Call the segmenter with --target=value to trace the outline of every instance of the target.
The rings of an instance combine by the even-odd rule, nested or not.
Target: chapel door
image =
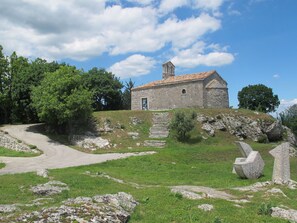
[[[147,98],[142,98],[142,110],[148,110],[148,103]]]

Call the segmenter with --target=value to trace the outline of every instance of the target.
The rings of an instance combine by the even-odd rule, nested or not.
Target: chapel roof
[[[160,80],[152,82],[149,83],[138,87],[133,88],[132,90],[138,90],[156,87],[159,86],[175,84],[179,83],[188,82],[199,80],[203,80],[215,73],[217,72],[215,70],[211,70],[211,71],[197,73],[191,74],[187,74],[175,76],[168,77],[167,79]]]

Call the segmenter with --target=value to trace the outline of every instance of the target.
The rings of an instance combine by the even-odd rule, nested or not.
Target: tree
[[[279,106],[280,102],[278,98],[278,96],[273,94],[272,89],[262,84],[257,84],[259,85],[250,85],[246,87],[245,87],[240,91],[238,92],[239,108],[243,108],[247,109],[254,110],[266,113],[275,111],[278,106]]]
[[[130,78],[129,82],[125,82],[125,89],[122,95],[122,101],[123,109],[127,110],[131,110],[131,90],[134,86],[135,84]]]
[[[91,102],[92,93],[81,85],[82,80],[82,76],[80,72],[73,67],[67,66],[63,66],[53,73],[46,73],[44,78],[41,82],[39,86],[33,88],[32,95],[33,105],[36,110],[40,120],[45,122],[59,131],[69,131],[77,125],[85,123],[91,115],[92,110],[91,106],[92,100]]]
[[[98,111],[103,110],[117,110],[122,107],[121,102],[121,90],[123,86],[119,79],[112,74],[113,73],[108,72],[103,69],[94,68],[89,71],[83,75],[84,85],[92,92],[93,96],[93,101],[92,105],[94,110]]]
[[[170,125],[171,130],[175,133],[176,136],[179,141],[184,141],[188,139],[189,139],[190,135],[189,134],[191,130],[195,127],[194,122],[195,118],[196,120],[197,115],[196,113],[192,113],[192,114],[187,116],[184,112],[178,112],[174,114],[176,115],[175,116]]]
[[[4,55],[3,50],[3,48],[0,44],[0,123],[7,123],[9,119],[9,107],[6,105],[8,105],[9,97],[8,99],[9,81],[9,72],[8,74],[9,67],[9,63],[8,58]]]
[[[297,104],[294,105],[290,107],[285,111],[280,113],[279,116],[282,122],[282,124],[290,128],[297,137]]]

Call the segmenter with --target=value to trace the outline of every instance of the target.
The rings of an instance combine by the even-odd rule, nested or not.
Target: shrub
[[[297,104],[294,105],[290,107],[285,111],[279,114],[279,117],[282,122],[282,124],[290,128],[297,137]]]
[[[198,115],[193,113],[188,116],[183,112],[178,112],[174,114],[176,115],[175,116],[170,125],[171,130],[175,133],[176,138],[180,141],[184,141],[190,138],[190,131],[195,127],[194,122],[194,121],[197,116]]]

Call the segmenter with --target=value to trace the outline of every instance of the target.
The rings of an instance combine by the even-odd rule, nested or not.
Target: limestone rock
[[[139,137],[139,133],[137,132],[128,132],[128,134],[127,132],[128,136],[132,137],[132,139],[138,139]]]
[[[59,181],[50,181],[46,183],[34,186],[31,187],[31,191],[35,194],[44,196],[48,196],[58,194],[65,190],[69,190],[68,186],[66,184]]]
[[[250,145],[249,145],[246,143],[238,141],[235,142],[235,143],[239,149],[241,153],[243,156],[243,157],[247,158],[249,155],[253,150]]]
[[[16,211],[17,210],[19,209],[15,206],[17,205],[0,205],[0,213],[11,213]]]
[[[199,200],[205,198],[205,194],[204,196],[193,192],[181,189],[176,188],[172,188],[174,189],[171,189],[171,192],[175,194],[179,194],[183,196],[181,197],[183,197],[190,200]]]
[[[206,212],[211,211],[214,209],[213,205],[207,204],[201,204],[203,205],[199,205],[198,208]]]
[[[5,220],[8,222],[50,222],[54,223],[67,222],[89,222],[112,223],[125,223],[129,221],[130,215],[134,210],[137,204],[137,203],[132,196],[123,192],[115,194],[111,194],[96,196],[91,198],[89,197],[80,197],[66,200],[60,207],[45,208],[40,211],[35,211],[28,214],[24,214],[14,219],[9,217]]]
[[[286,136],[285,140],[289,142],[292,146],[297,146],[297,139],[293,133],[292,130],[285,126],[283,126],[284,131],[286,132]],[[290,150],[290,153],[296,153],[296,151],[294,148],[291,152]]]
[[[130,122],[131,120],[132,125],[137,125],[142,124],[143,121],[140,119],[136,117],[130,117]]]
[[[169,120],[170,122],[169,113],[167,112],[160,112],[158,113],[154,113],[153,116],[153,124],[151,128],[150,129],[149,138],[167,138],[169,134]]]
[[[277,121],[273,123],[267,128],[265,132],[269,140],[269,141],[274,142],[272,141],[277,141],[281,139],[282,139],[283,131],[282,125],[280,121],[277,120]]]
[[[41,169],[36,172],[37,176],[40,176],[44,178],[48,178],[48,170],[46,169]]]
[[[90,150],[95,150],[99,148],[101,149],[106,148],[108,148],[110,145],[109,141],[100,137],[94,135],[88,134],[86,135],[73,135],[70,139],[70,140],[73,144],[85,149]]]
[[[272,207],[272,212],[271,216],[274,217],[284,219],[290,221],[297,222],[297,211],[292,209],[288,209],[288,210],[282,208],[276,207]]]
[[[202,127],[203,130],[207,132],[210,136],[214,136],[215,134],[215,132],[212,126],[208,123],[204,123]]]
[[[290,180],[290,163],[289,156],[290,144],[288,143],[282,143],[282,144],[278,146],[269,152],[274,158],[274,164],[272,181],[277,184],[287,184]]]
[[[287,197],[283,192],[281,189],[277,188],[273,188],[269,190],[268,189],[267,193],[274,194],[279,194],[283,196],[283,197]]]

